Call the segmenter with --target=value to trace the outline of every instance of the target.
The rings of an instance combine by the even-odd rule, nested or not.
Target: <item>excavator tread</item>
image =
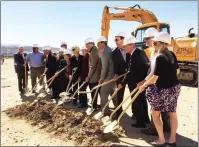
[[[181,85],[185,86],[194,87],[198,87],[198,65],[193,65],[193,64],[191,65],[179,65],[180,69],[180,73],[184,72],[184,73],[186,72],[193,73],[193,79],[191,80],[181,79],[178,77],[181,84]]]

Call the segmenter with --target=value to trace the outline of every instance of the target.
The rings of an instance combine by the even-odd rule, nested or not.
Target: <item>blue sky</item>
[[[69,47],[76,45],[80,46],[84,45],[84,41],[87,37],[91,37],[96,40],[101,34],[101,24],[102,12],[105,5],[112,6],[129,7],[138,4],[144,9],[147,9],[153,12],[159,20],[161,22],[166,22],[170,23],[171,29],[171,35],[174,37],[181,37],[187,35],[188,30],[192,27],[194,27],[194,32],[198,32],[198,20],[197,1],[193,2],[193,1],[182,2],[178,1],[175,2],[171,1],[158,2],[142,1],[95,1],[97,2],[87,1],[83,2],[77,1],[58,1],[60,2],[52,1],[45,1],[41,2],[37,1],[15,2],[1,2],[1,44],[15,44],[31,45],[35,43],[39,44],[41,46],[48,44],[55,47],[59,47],[62,41],[66,41]],[[120,31],[124,31],[129,36],[131,31],[135,30],[135,28],[141,24],[136,22],[120,21],[111,21],[109,36],[109,45],[114,47],[114,34]]]

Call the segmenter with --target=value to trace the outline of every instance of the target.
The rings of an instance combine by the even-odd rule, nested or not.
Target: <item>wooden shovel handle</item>
[[[119,123],[121,118],[127,110],[138,96],[140,94],[139,90],[134,96],[131,101],[123,111],[118,118],[118,120],[117,121],[119,125]]]
[[[110,118],[111,120],[112,117],[121,106],[122,108],[122,106],[134,93],[138,90],[137,86],[130,94],[128,97],[127,96],[121,104],[120,102],[120,105],[111,113]]]
[[[116,80],[114,78],[108,81],[98,85],[94,87],[91,91],[92,91],[100,87],[108,84],[112,82],[116,81],[122,77],[123,77],[129,73],[130,72],[128,72],[123,74],[119,76],[118,76]]]

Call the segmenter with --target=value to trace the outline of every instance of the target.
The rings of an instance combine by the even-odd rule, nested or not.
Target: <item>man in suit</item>
[[[104,82],[108,81],[114,78],[114,66],[112,58],[112,52],[111,48],[107,46],[107,41],[105,37],[103,36],[102,36],[98,38],[97,41],[98,50],[100,51],[100,55],[102,66],[101,71],[100,78],[98,82],[100,84]],[[102,109],[108,100],[109,95],[111,96],[114,92],[115,87],[115,83],[113,82],[110,83],[101,87],[100,91],[101,103],[101,104]],[[110,111],[106,106],[105,112],[104,110],[105,115],[110,115]],[[116,107],[116,101],[114,97],[113,102]]]
[[[96,86],[98,85],[98,81],[100,77],[101,69],[101,61],[99,56],[99,52],[97,48],[94,44],[94,40],[91,38],[87,38],[85,41],[86,48],[87,48],[90,53],[89,60],[89,72],[87,77],[86,80],[89,84],[89,88],[91,89]],[[95,110],[96,111],[98,107],[97,104],[97,97],[94,102],[93,107]],[[93,92],[91,93],[92,101],[93,99],[95,94],[95,90],[93,90]]]
[[[80,50],[82,50],[83,57],[82,64],[82,68],[81,72],[80,77],[81,78],[80,85],[84,82],[85,82],[85,78],[88,76],[89,68],[89,58],[88,49],[85,47],[84,47]],[[88,106],[87,101],[87,94],[80,94],[79,96],[80,104],[82,104],[78,107],[80,108],[84,108]],[[82,91],[86,91],[86,89],[88,85],[88,83],[87,83],[79,90]]]
[[[122,45],[123,45],[123,41],[125,37],[125,34],[122,32],[120,32],[115,35],[115,42],[117,47],[112,53],[112,57],[114,64],[114,71],[115,77],[116,79],[118,75],[119,76],[127,72],[128,68],[128,63],[130,59],[130,54],[126,52]],[[117,105],[115,106],[119,106],[120,104],[123,100],[125,88],[125,85],[118,91],[117,96]],[[121,114],[122,110],[122,106],[116,113],[116,117],[117,117]],[[123,78],[121,78],[116,81],[117,85],[120,83],[121,83],[122,79]]]
[[[18,87],[20,94],[24,94],[24,90],[26,86],[27,88],[28,80],[28,72],[29,70],[28,63],[25,62],[26,54],[24,52],[24,48],[23,46],[19,46],[19,48],[17,49],[19,49],[18,53],[14,55],[14,62],[16,66],[16,71],[18,78]],[[25,84],[25,65],[26,67],[26,80],[27,80]]]
[[[46,73],[46,80],[48,80],[53,76],[54,76],[58,68],[57,59],[54,55],[53,56],[51,52],[51,48],[48,44],[47,46],[44,46],[43,50],[45,58],[45,64],[47,69],[48,69]],[[52,99],[58,98],[59,96],[58,89],[57,91],[56,85],[56,81],[57,79],[55,78],[51,85],[49,87],[50,90],[52,87],[53,95],[51,98]],[[47,83],[48,85],[51,81]]]
[[[77,82],[78,79],[79,81],[81,70],[82,72],[82,64],[83,56],[79,54],[79,50],[80,50],[78,46],[73,46],[72,49],[73,54],[74,54],[70,59],[70,64],[71,62],[70,68],[71,66],[70,70],[71,68],[70,74],[70,78],[72,78],[72,73],[75,67],[76,68],[77,68],[76,72],[74,73],[73,78],[71,83],[73,84]],[[74,106],[75,105],[77,104],[78,95],[77,92],[75,96],[74,95],[75,99],[73,101]],[[74,92],[78,89],[78,87],[77,83],[73,88],[73,89],[72,93],[76,93]]]
[[[131,36],[124,39],[124,43],[123,45],[127,53],[130,53],[131,55],[128,70],[131,72],[126,76],[125,76],[119,87],[124,87],[125,84],[128,83],[128,88],[129,86],[130,91],[132,91],[136,88],[138,83],[143,80],[144,80],[147,75],[148,69],[148,59],[144,51],[136,48],[135,46],[136,40],[137,39],[133,36]],[[136,120],[136,124],[132,124],[132,127],[143,128],[145,128],[147,123],[149,123],[149,117],[145,115],[147,110],[146,107],[147,107],[146,103],[145,92],[144,92],[140,94],[133,103],[132,106],[133,112],[135,116]]]

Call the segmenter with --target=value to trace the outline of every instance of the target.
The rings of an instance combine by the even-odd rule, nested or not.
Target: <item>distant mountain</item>
[[[16,53],[18,52],[18,48],[19,44],[1,44],[1,54],[7,56],[12,56]],[[28,53],[32,52],[32,46],[24,46],[24,52]],[[53,53],[58,51],[59,48],[52,47],[52,51]],[[39,50],[42,52],[42,48],[41,46]]]

